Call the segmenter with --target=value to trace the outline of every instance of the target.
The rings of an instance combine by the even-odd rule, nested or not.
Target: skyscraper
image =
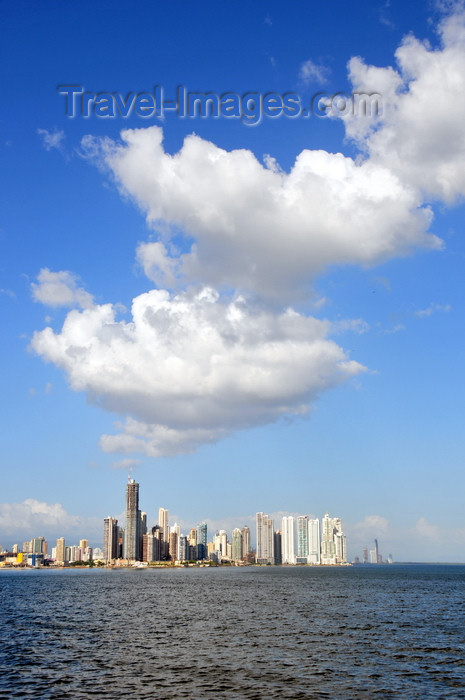
[[[242,533],[242,548],[243,554],[242,552],[243,559],[247,561],[251,552],[251,545],[250,530],[248,526],[244,526],[241,531]]]
[[[141,514],[139,508],[139,485],[134,479],[130,479],[126,487],[126,517],[125,540],[125,549],[124,558],[134,561],[140,561],[141,557]]]
[[[320,564],[321,552],[320,520],[316,518],[314,519],[309,519],[308,524],[308,556],[307,560],[309,564]]]
[[[197,525],[197,559],[201,560],[207,558],[207,524],[204,522]]]
[[[284,516],[282,519],[282,526],[281,530],[282,534],[282,564],[295,564],[294,535],[294,516]]]
[[[322,521],[321,561],[322,564],[341,564],[346,562],[346,539],[343,533],[341,518],[331,518],[327,512]]]
[[[273,538],[274,540],[274,563],[278,565],[282,565],[282,532],[278,529],[274,534]]]
[[[104,560],[108,562],[112,561],[114,559],[118,558],[118,549],[119,529],[117,520],[109,516],[104,519],[104,528],[103,551]]]
[[[232,550],[231,557],[233,561],[241,561],[243,558],[243,539],[241,530],[239,528],[235,528],[232,532]]]
[[[308,557],[309,551],[309,520],[308,516],[298,516],[297,521],[297,555],[298,559],[303,559]]]
[[[66,560],[66,551],[65,538],[62,537],[56,540],[56,562],[59,563],[63,564]]]
[[[159,508],[158,515],[158,524],[162,530],[161,537],[162,535],[161,544],[161,559],[168,559],[169,551],[169,513],[167,509],[163,508]]]
[[[256,526],[257,544],[256,561],[260,564],[274,564],[274,527],[273,520],[262,512],[258,512],[256,515]]]

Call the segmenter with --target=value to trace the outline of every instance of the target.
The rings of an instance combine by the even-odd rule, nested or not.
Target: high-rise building
[[[316,518],[314,519],[309,519],[308,524],[308,555],[307,560],[309,564],[320,564],[321,552],[320,520]]]
[[[300,559],[307,558],[309,553],[309,520],[308,516],[304,515],[305,516],[298,516],[297,521],[297,558]]]
[[[178,540],[178,560],[184,562],[188,560],[188,542],[187,537],[180,533]]]
[[[65,538],[62,537],[56,540],[56,562],[62,564],[67,561],[66,556],[66,549]]]
[[[169,511],[164,508],[159,508],[158,515],[158,524],[161,529],[162,533],[162,537],[161,558],[163,560],[168,559],[169,555]]]
[[[250,530],[248,526],[244,526],[241,531],[242,533],[242,541],[243,559],[248,561],[251,551],[251,543]]]
[[[126,489],[126,517],[125,540],[125,547],[124,558],[133,561],[140,561],[141,557],[141,514],[139,508],[139,484],[133,479],[129,479]]]
[[[282,564],[295,564],[294,533],[294,516],[284,516],[282,519],[282,526],[281,530],[282,534]]]
[[[207,524],[204,522],[197,525],[197,544],[201,544],[207,547]]]
[[[44,537],[38,537],[32,539],[30,548],[32,554],[43,554],[44,552],[44,545],[46,545]]]
[[[178,534],[175,530],[170,532],[168,545],[169,549],[169,556],[173,562],[178,559]]]
[[[197,544],[197,527],[196,529],[195,527],[190,529],[188,537],[188,544],[191,546],[195,547]]]
[[[228,558],[227,545],[227,532],[224,530],[220,530],[216,532],[213,540],[216,553],[220,562],[222,558]]]
[[[231,545],[232,543],[231,557],[233,561],[241,561],[243,558],[243,539],[242,532],[239,528],[235,528],[232,533],[232,538]]]
[[[274,564],[274,527],[273,520],[267,515],[262,512],[258,512],[256,515],[256,526],[257,544],[256,561],[260,564]]]
[[[331,518],[327,512],[322,521],[321,559],[321,564],[339,564],[346,563],[346,539],[343,533],[341,518]]]
[[[118,520],[109,516],[104,519],[103,557],[105,561],[108,562],[118,558],[118,545],[119,535]]]
[[[79,547],[83,550],[89,547],[89,543],[88,539],[81,539],[79,545]]]
[[[274,534],[273,538],[274,540],[274,564],[280,565],[283,563],[282,558],[282,534],[280,530],[277,530]]]

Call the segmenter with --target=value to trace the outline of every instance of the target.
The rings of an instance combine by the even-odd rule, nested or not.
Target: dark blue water
[[[262,567],[170,570],[0,571],[0,698],[125,698],[184,699],[253,698],[257,699],[308,698],[465,698],[465,566],[393,566],[387,567],[307,568]]]

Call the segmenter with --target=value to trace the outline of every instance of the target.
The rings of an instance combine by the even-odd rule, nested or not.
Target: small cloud
[[[37,132],[42,139],[42,144],[45,149],[49,151],[53,148],[62,151],[62,143],[65,137],[64,131],[56,129],[51,132],[46,129],[37,129]]]
[[[397,325],[390,329],[387,329],[383,332],[386,334],[395,334],[404,330],[405,330],[405,326],[402,324],[397,324]]]
[[[415,523],[414,529],[415,533],[423,537],[433,541],[437,541],[440,539],[439,528],[435,525],[429,524],[426,518],[422,517]]]
[[[28,392],[28,393],[30,397],[34,397],[36,394],[37,393],[35,388],[30,388]]]
[[[442,304],[431,303],[429,307],[425,309],[414,312],[414,315],[420,318],[428,317],[437,312],[442,312],[447,313],[452,309],[451,305],[440,305]]]
[[[52,392],[53,387],[52,383],[48,382],[47,382],[45,386],[44,393],[48,395],[49,394]]]
[[[321,64],[317,64],[310,59],[301,64],[299,72],[299,78],[302,83],[307,86],[312,83],[316,83],[320,85],[323,85],[327,83],[331,72],[329,68]]]
[[[395,29],[396,27],[394,23],[388,15],[388,11],[391,5],[391,0],[386,0],[383,5],[379,9],[379,19],[380,23],[391,29]]]
[[[271,27],[272,25],[273,24],[270,16],[268,12],[265,17],[264,22],[266,25]]]
[[[73,307],[77,306],[84,309],[93,307],[93,299],[91,295],[82,288],[78,286],[78,277],[69,271],[62,271],[54,272],[46,268],[40,270],[37,283],[31,283],[32,294],[34,301],[40,302],[46,305],[54,307]]]
[[[366,536],[367,537],[375,537],[381,534],[386,534],[388,529],[389,521],[381,515],[369,515],[365,516],[364,520],[354,525],[353,530]]]
[[[362,334],[368,331],[370,327],[369,324],[362,319],[346,319],[338,321],[332,323],[331,326],[333,334],[337,334],[345,332],[350,331],[360,334]]]
[[[131,470],[140,464],[140,460],[136,459],[126,458],[121,460],[117,461],[112,464],[112,468],[115,469]]]
[[[375,277],[375,280],[378,284],[386,289],[386,291],[391,292],[391,285],[390,280],[386,277],[379,276]]]
[[[6,289],[0,289],[0,293],[5,295],[11,298],[15,298],[16,296],[14,292],[10,290]]]

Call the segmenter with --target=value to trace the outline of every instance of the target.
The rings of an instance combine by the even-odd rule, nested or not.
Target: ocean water
[[[312,698],[465,698],[465,566],[389,566],[331,568],[263,567],[159,570],[64,570],[0,571],[0,698],[119,698],[188,699],[251,698],[255,699]]]

